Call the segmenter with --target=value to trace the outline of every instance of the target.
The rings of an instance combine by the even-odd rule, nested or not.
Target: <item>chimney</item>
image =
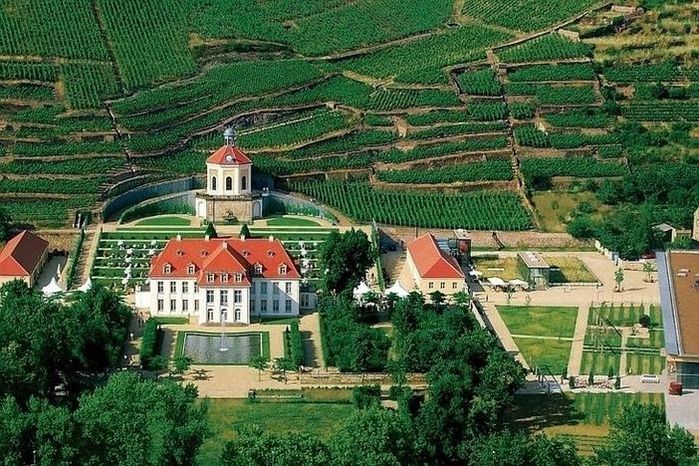
[[[246,238],[245,235],[241,234],[240,236],[240,240],[244,242],[245,242]]]
[[[208,234],[204,236],[205,240],[205,241],[209,241],[210,240],[210,236]]]
[[[182,239],[181,235],[179,232],[177,235],[177,241],[181,241]]]
[[[227,242],[225,241],[224,240],[221,244],[222,249],[225,249],[223,250],[227,249]]]
[[[274,242],[274,237],[273,235],[269,235],[269,242]]]

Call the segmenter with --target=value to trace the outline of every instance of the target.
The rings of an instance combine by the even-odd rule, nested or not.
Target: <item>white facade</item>
[[[207,163],[207,183],[206,194],[214,196],[230,196],[249,195],[252,193],[251,184],[251,165],[223,165],[211,163]]]
[[[209,287],[197,286],[196,281],[176,279],[154,279],[150,281],[149,304],[152,315],[196,317],[199,324],[220,324],[222,321],[227,324],[249,324],[255,321],[253,317],[277,317],[298,316],[300,301],[299,280],[273,280],[261,278],[253,278],[251,286]]]

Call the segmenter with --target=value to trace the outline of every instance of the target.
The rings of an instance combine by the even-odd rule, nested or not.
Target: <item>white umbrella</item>
[[[506,283],[501,279],[497,277],[492,277],[488,278],[488,281],[491,286],[498,286],[502,287],[505,286]]]
[[[127,285],[128,283],[128,278],[123,278],[125,279],[122,279],[121,283],[124,285]]]
[[[153,240],[150,242],[151,246],[156,246],[157,244],[156,240]]]
[[[91,278],[88,277],[87,281],[81,286],[78,289],[78,291],[83,292],[88,292],[92,287],[92,285]]]
[[[55,277],[53,277],[50,283],[44,287],[42,289],[42,293],[46,296],[50,296],[55,294],[58,293],[64,292],[64,291],[58,284]]]
[[[371,289],[362,281],[353,291],[353,297],[357,300],[361,300],[363,296],[367,293],[371,291]]]
[[[118,240],[118,246],[120,246],[120,247],[124,245],[124,241],[122,240]]]
[[[391,287],[386,290],[385,291],[385,295],[389,296],[387,295],[393,294],[401,298],[407,297],[410,293],[404,289],[400,284],[399,282],[395,282]]]
[[[524,287],[528,287],[528,283],[525,281],[518,279],[513,279],[508,282],[509,285],[514,286]]]

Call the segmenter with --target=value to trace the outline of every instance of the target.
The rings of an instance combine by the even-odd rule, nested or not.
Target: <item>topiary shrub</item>
[[[651,317],[647,314],[643,314],[639,319],[639,324],[644,328],[649,328],[651,324]]]

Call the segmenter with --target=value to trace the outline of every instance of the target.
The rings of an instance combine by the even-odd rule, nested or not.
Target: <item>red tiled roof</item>
[[[236,146],[228,145],[224,145],[210,156],[205,163],[209,163],[223,165],[245,165],[253,163],[244,152]]]
[[[25,230],[7,242],[6,246],[0,253],[0,276],[29,276],[33,272],[47,248],[49,243],[45,240],[30,232]]]
[[[430,234],[426,234],[408,243],[407,248],[410,255],[422,278],[447,279],[464,279],[465,276],[455,258],[440,249],[434,237]]]
[[[261,277],[271,279],[300,279],[300,275],[293,261],[279,240],[259,239],[217,238],[213,239],[174,239],[169,241],[163,251],[151,260],[150,278],[185,278],[190,277],[197,280],[201,285],[212,286],[250,286],[250,277],[255,273],[255,265],[262,265]],[[281,265],[286,265],[286,275],[280,272]],[[194,265],[194,274],[189,273],[189,265]],[[241,275],[241,281],[235,282],[236,273]],[[214,274],[214,280],[210,283],[208,274]],[[166,266],[170,266],[170,273],[165,272]],[[228,274],[228,280],[224,282],[224,274]]]

